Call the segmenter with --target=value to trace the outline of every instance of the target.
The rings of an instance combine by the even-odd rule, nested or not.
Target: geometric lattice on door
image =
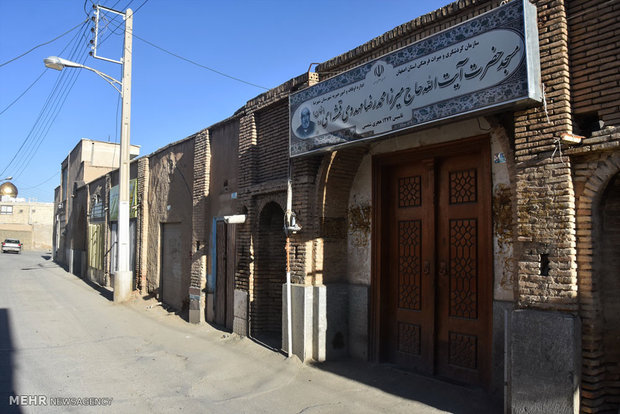
[[[421,220],[411,220],[409,221],[399,221],[399,307],[404,309],[419,310],[421,305],[420,284],[421,264],[420,266],[421,246]]]
[[[477,266],[478,259],[477,250],[477,219],[452,219],[450,223],[450,306],[449,308],[450,316],[477,319],[477,275],[478,271]]]

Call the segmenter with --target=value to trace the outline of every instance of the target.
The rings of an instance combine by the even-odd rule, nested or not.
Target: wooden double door
[[[375,276],[375,319],[379,358],[417,371],[472,384],[488,385],[491,355],[491,314],[492,298],[490,168],[488,140],[476,139],[432,151],[404,154],[381,160],[375,170],[375,192],[380,206],[378,214],[378,272]]]

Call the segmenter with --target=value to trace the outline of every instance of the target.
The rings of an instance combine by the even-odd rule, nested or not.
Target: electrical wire
[[[39,81],[46,72],[48,68],[46,68],[23,92],[14,100],[1,111],[0,110],[0,115],[1,115],[5,112],[12,106],[22,97]]]
[[[133,33],[133,37],[134,37],[150,45],[151,46],[160,50],[177,58],[197,66],[203,68],[220,75],[237,81],[242,83],[262,89],[269,90],[269,88],[249,82],[233,76],[229,75],[225,73],[212,68],[201,64],[189,59],[174,53],[159,46],[155,45],[155,44],[140,37]]]
[[[57,115],[69,92],[77,79],[78,74],[75,73],[67,75],[67,71],[62,71],[55,84],[32,127],[30,131],[11,160],[0,174],[1,176],[12,164],[17,172],[12,176],[16,177],[20,176],[29,164],[39,148]],[[80,37],[83,38],[87,29],[86,20],[81,30],[62,50],[61,55],[73,43],[70,59],[73,59],[79,53],[79,46],[81,42]]]
[[[81,25],[85,24],[88,20],[87,18],[86,20],[81,22],[77,25],[60,35],[49,41],[40,44],[34,47],[18,56],[7,61],[1,64],[0,63],[0,67],[4,66],[28,54],[38,48],[45,45],[49,44],[71,32],[77,28]]]
[[[38,184],[34,185],[30,187],[22,188],[19,189],[22,190],[22,191],[29,190],[39,187],[44,184],[45,184],[51,180],[59,175],[61,173],[58,171],[55,173],[47,179],[43,181]]]
[[[220,75],[239,82],[258,88],[265,90],[269,90],[269,88],[250,82],[244,80],[225,73],[210,67],[206,66],[177,54],[155,44],[137,35],[132,31],[132,36],[148,44],[153,47],[158,49],[170,55],[187,62]],[[131,15],[135,15],[149,0],[145,0]],[[99,46],[100,45],[111,36],[109,35],[99,42]],[[116,24],[114,17],[113,19],[109,20],[110,25],[112,23]],[[116,29],[120,29],[120,23],[116,25]],[[116,33],[114,29],[112,29],[112,32]],[[127,8],[131,2],[125,7]]]
[[[58,95],[53,101],[52,108],[48,113],[44,122],[46,123],[40,125],[37,138],[33,140],[28,153],[27,153],[21,166],[17,170],[15,174],[16,178],[21,176],[26,170],[32,160],[46,137],[54,122],[58,116],[69,94],[76,82],[81,71],[74,71],[65,78]],[[82,64],[86,61],[85,57],[80,63]]]
[[[35,129],[42,117],[45,113],[46,108],[47,108],[52,97],[56,91],[58,87],[61,77],[59,77],[56,82],[53,89],[48,96],[31,129],[12,158],[0,174],[3,175],[6,171],[22,153],[23,155],[22,150],[32,136]],[[61,54],[73,43],[71,42],[76,42],[79,37],[79,31],[70,42],[62,49]],[[85,29],[87,20],[82,23],[83,26],[81,30],[83,31]],[[75,51],[75,45],[74,48]]]
[[[15,178],[19,177],[26,169],[34,157],[44,140],[65,103],[69,93],[75,84],[79,75],[80,71],[69,71],[74,73],[68,76],[66,75],[67,71],[63,71],[59,76],[54,87],[29,133],[20,146],[18,150],[4,170],[3,173],[12,165],[16,167]],[[77,53],[79,42],[76,42],[70,56],[69,60],[75,60]],[[85,26],[89,19],[82,22],[81,37],[88,41],[85,37]],[[135,10],[134,14],[150,0],[146,0]],[[84,64],[88,54],[84,54],[86,57],[79,63]],[[79,39],[79,33],[74,39]],[[70,42],[61,53],[69,46]],[[132,4],[132,0],[128,4]],[[119,2],[117,1],[113,7]]]

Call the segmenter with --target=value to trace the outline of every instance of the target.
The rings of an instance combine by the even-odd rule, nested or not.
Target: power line
[[[47,179],[33,186],[24,188],[20,188],[20,190],[24,191],[25,190],[30,190],[39,187],[44,184],[45,184],[50,181],[54,178],[58,176],[61,173],[58,171],[55,173]]]
[[[31,141],[32,144],[27,154],[23,159],[23,163],[17,170],[15,176],[18,177],[24,172],[34,157],[46,137],[54,122],[58,116],[67,99],[69,94],[76,82],[81,71],[71,71],[72,73],[68,76],[62,77],[64,82],[58,95],[53,100],[53,108],[46,114],[45,124],[40,124],[39,129],[38,137]],[[86,57],[79,63],[84,64]],[[77,54],[77,48],[75,50]]]
[[[13,164],[20,173],[12,174],[17,177],[22,173],[30,162],[47,133],[43,134],[43,132],[46,128],[46,122],[48,131],[59,112],[54,116],[52,114],[58,107],[61,98],[64,93],[63,105],[68,92],[66,94],[68,83],[72,82],[66,79],[72,75],[67,75],[66,71],[62,71],[55,84],[30,131],[11,160],[0,175],[2,175]],[[79,49],[80,41],[80,33],[83,38],[87,28],[86,21],[84,21],[81,32],[76,33],[76,36],[62,49],[61,54],[74,42],[71,54],[71,59],[76,55]],[[68,90],[70,90],[77,79],[77,75],[73,74],[73,81]]]
[[[207,66],[201,64],[192,60],[179,55],[155,44],[147,40],[142,38],[137,35],[132,31],[132,36],[148,44],[153,47],[158,49],[177,58],[225,77],[232,79],[245,84],[259,88],[265,90],[269,90],[269,88],[250,82],[244,80],[225,73]],[[133,15],[139,11],[149,0],[145,0],[134,12],[133,10]],[[108,25],[113,23],[117,25],[115,29],[120,28],[120,24],[116,24],[115,17],[109,21]],[[99,43],[100,45],[111,36],[111,33],[115,33],[114,29],[112,29],[110,34],[106,37]],[[131,2],[126,6],[127,8]]]
[[[252,83],[230,75],[209,67],[201,64],[172,52],[154,44],[138,36],[134,33],[131,33],[134,37],[164,52],[187,62],[208,70],[220,75],[237,81],[252,86],[266,90],[269,90],[269,88]]]
[[[145,0],[136,10],[134,10],[132,14],[134,14],[138,12],[149,0]],[[129,3],[130,4],[132,4],[130,3],[134,1],[133,0]]]
[[[14,156],[4,169],[3,173],[12,165],[17,166],[14,176],[19,177],[26,169],[38,151],[40,147],[65,103],[69,93],[75,84],[79,75],[80,71],[71,71],[73,74],[67,75],[67,71],[63,71],[59,76],[55,85],[32,128]],[[78,50],[79,42],[75,42],[73,49],[69,59],[74,61]],[[89,19],[87,19],[82,24],[81,36],[87,41],[85,34],[85,26]],[[150,0],[146,0],[132,13],[134,14]],[[84,63],[89,54],[85,54],[85,58],[80,63]],[[79,32],[73,40],[79,39]],[[61,53],[69,46],[70,42]],[[134,1],[130,0],[129,4]]]
[[[24,91],[14,100],[1,111],[0,110],[0,115],[1,115],[5,112],[13,105],[31,89],[41,78],[45,73],[47,71],[47,67],[35,80],[35,81],[30,84]]]
[[[40,44],[36,46],[16,57],[5,62],[1,64],[0,63],[0,67],[4,66],[28,54],[34,50],[42,46],[49,44],[62,37],[74,30],[88,21],[90,19],[86,19],[67,31],[53,39],[49,41]]]
[[[62,76],[59,76],[52,90],[48,96],[45,103],[42,108],[30,131],[27,135],[22,142],[20,146],[12,158],[0,174],[3,175],[18,157],[22,154],[22,150],[32,136],[32,134],[46,110],[52,97],[56,91],[59,85]],[[79,38],[79,32],[77,32],[73,39],[68,42],[62,50],[60,54],[61,54],[75,41]],[[88,19],[82,23],[82,31],[84,31]],[[74,52],[75,48],[76,44],[74,47]]]

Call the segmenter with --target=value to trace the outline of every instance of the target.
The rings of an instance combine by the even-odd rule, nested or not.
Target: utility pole
[[[118,268],[114,278],[113,288],[114,292],[114,302],[123,302],[128,300],[131,294],[133,274],[130,264],[130,250],[129,223],[130,219],[129,215],[130,209],[129,191],[130,183],[129,166],[131,103],[131,80],[132,58],[132,33],[133,13],[131,9],[127,9],[125,13],[125,25],[124,48],[122,60],[122,113],[120,149],[119,190],[118,233],[118,253],[117,258]]]

